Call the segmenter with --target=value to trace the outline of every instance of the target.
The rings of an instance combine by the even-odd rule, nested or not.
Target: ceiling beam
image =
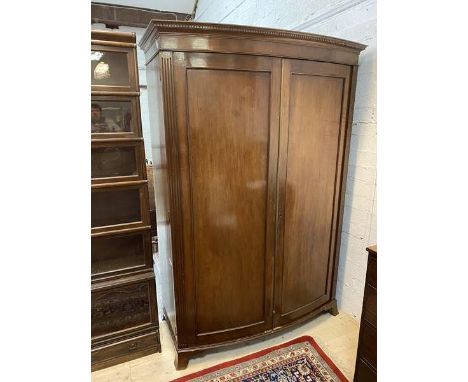
[[[91,2],[91,23],[102,23],[111,28],[117,28],[120,26],[126,26],[146,28],[152,19],[169,20],[185,20],[190,18],[191,14],[155,10],[151,9],[101,3],[95,2]]]

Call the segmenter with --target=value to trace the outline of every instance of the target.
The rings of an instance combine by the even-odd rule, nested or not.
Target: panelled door
[[[179,326],[179,344],[195,344],[200,345],[240,338],[272,329],[273,293],[273,265],[276,233],[277,171],[280,98],[281,60],[277,58],[257,57],[244,55],[176,52],[172,54],[177,124],[177,138],[179,146],[180,190],[184,231],[184,287],[186,319]]]
[[[274,320],[275,326],[280,326],[306,315],[331,300],[331,293],[338,222],[339,203],[346,131],[346,120],[350,83],[350,67],[336,64],[284,59],[282,69],[281,112],[278,183],[279,197],[278,215],[279,219],[277,258],[275,266],[275,309]]]

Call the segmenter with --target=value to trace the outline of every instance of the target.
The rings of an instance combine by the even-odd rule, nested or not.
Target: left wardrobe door
[[[168,58],[172,61],[180,168],[182,217],[184,240],[184,293],[185,315],[180,342],[195,345],[202,345],[222,342],[249,336],[272,329],[273,262],[275,239],[276,190],[281,64],[279,59],[241,55],[176,52],[169,57],[162,54],[162,61]]]

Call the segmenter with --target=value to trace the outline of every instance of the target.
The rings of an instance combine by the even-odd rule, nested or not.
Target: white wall
[[[195,17],[195,21],[250,25],[295,30],[338,37],[366,44],[368,47],[360,56],[350,153],[339,268],[337,294],[339,309],[352,315],[360,321],[367,257],[365,246],[377,243],[376,226],[376,137],[377,133],[376,116],[376,0],[314,0],[310,1],[288,0],[228,0],[224,1],[210,0],[200,0]]]
[[[142,130],[143,134],[146,158],[150,161],[152,161],[151,139],[150,134],[150,129],[148,105],[147,92],[146,70],[145,65],[145,56],[143,50],[139,47],[137,47],[137,60],[139,77],[140,93],[140,102],[142,125]],[[138,44],[145,31],[145,28],[139,28],[122,26],[117,29],[106,28],[104,24],[91,24],[91,30],[104,30],[124,32],[132,32],[136,33],[136,42]]]
[[[95,2],[110,4],[115,5],[119,5],[151,9],[164,11],[186,13],[191,14],[196,0],[99,0]]]

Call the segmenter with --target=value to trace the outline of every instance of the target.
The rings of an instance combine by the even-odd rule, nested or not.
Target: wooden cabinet
[[[136,63],[136,43],[134,34],[97,31],[92,31],[91,52],[91,255],[91,349],[92,369],[95,370],[159,351],[160,347],[151,245],[151,233],[145,159],[139,112],[138,77]]]
[[[364,45],[316,35],[250,27],[184,22],[152,21],[140,43],[146,53],[150,115],[156,185],[155,191],[163,307],[177,349],[176,368],[185,367],[190,356],[199,351],[267,334],[327,311],[337,315],[335,289],[347,162],[358,56]]]
[[[368,261],[365,287],[360,330],[355,372],[354,381],[359,382],[373,382],[377,381],[377,246],[372,246],[367,248],[368,254]]]

